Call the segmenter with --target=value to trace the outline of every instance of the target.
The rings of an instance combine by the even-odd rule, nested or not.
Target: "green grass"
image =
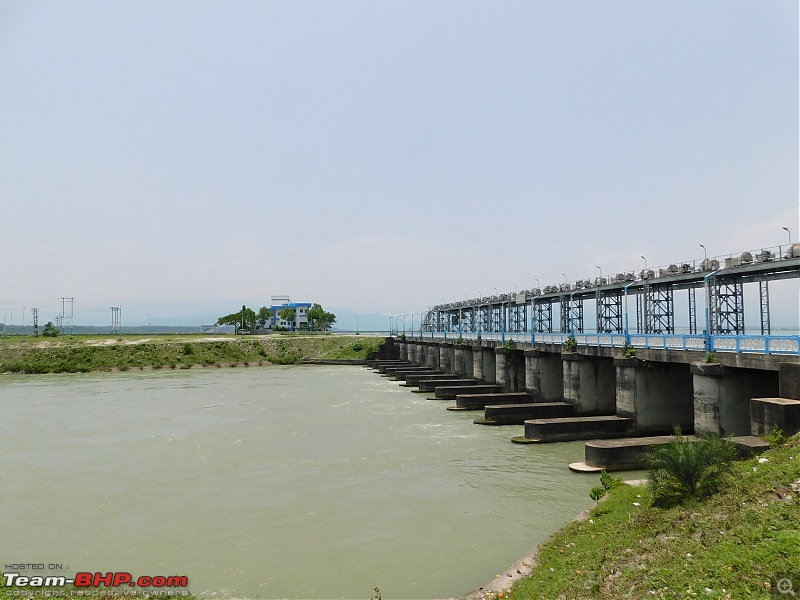
[[[265,364],[294,364],[305,358],[364,359],[377,349],[383,338],[360,336],[270,336],[239,339],[232,336],[219,336],[210,341],[202,341],[195,336],[180,335],[155,339],[145,336],[125,336],[122,341],[110,336],[77,336],[72,340],[61,338],[46,340],[39,338],[29,338],[25,341],[17,340],[0,351],[0,372],[37,374],[41,373],[80,372],[152,368],[157,369],[185,369],[197,366]]]
[[[773,577],[778,573],[800,573],[800,491],[792,491],[792,484],[800,481],[800,435],[796,435],[785,446],[771,450],[763,455],[769,462],[761,465],[754,459],[734,463],[733,473],[726,477],[720,492],[704,500],[692,499],[682,505],[667,509],[652,507],[650,488],[624,485],[615,488],[591,511],[590,520],[570,523],[540,547],[539,560],[531,575],[514,586],[511,598],[539,599],[572,598],[769,598]]]

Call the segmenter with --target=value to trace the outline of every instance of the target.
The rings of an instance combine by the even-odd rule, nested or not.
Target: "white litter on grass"
[[[758,463],[761,464],[765,464],[769,462],[769,459],[762,457],[758,459]]]

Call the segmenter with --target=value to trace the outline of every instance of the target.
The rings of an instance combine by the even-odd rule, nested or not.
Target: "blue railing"
[[[800,336],[794,335],[784,336],[740,335],[712,335],[707,337],[701,334],[631,334],[627,336],[623,333],[586,333],[572,335],[579,345],[610,347],[624,347],[628,343],[635,348],[747,353],[796,355],[800,354]],[[503,342],[510,340],[529,344],[532,340],[531,332],[480,332],[481,340]],[[429,331],[422,333],[421,339],[454,341],[460,337],[464,340],[476,340],[479,334],[475,332],[440,331],[436,332]],[[534,337],[536,343],[564,344],[571,335],[567,333],[536,333]],[[418,331],[414,337],[420,340],[420,335]]]

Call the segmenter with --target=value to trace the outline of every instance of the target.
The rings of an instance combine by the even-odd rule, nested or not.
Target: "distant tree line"
[[[268,329],[273,315],[269,308],[265,306],[261,307],[257,313],[252,309],[244,305],[239,311],[221,317],[216,321],[216,326],[234,326],[237,332],[241,329],[249,330]],[[307,313],[309,329],[315,331],[328,331],[336,321],[335,314],[325,311],[320,304],[314,303]],[[289,322],[295,321],[296,311],[292,308],[286,305],[279,313],[280,319]]]

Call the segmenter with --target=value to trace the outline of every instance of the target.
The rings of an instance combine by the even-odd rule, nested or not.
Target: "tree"
[[[295,310],[287,305],[280,311],[279,315],[281,319],[289,323],[291,323],[290,328],[294,330]]]
[[[308,312],[309,326],[311,330],[321,330],[325,331],[330,329],[333,324],[336,320],[335,314],[325,311],[320,304],[314,303]]]
[[[42,334],[45,337],[58,337],[60,334],[60,330],[55,327],[52,322],[47,322],[44,327]]]
[[[259,310],[257,314],[256,323],[258,327],[263,329],[266,328],[270,320],[271,320],[272,314],[268,307],[262,306]]]
[[[248,329],[254,329],[256,326],[256,315],[253,310],[243,305],[241,310],[219,318],[217,321],[216,325],[231,325],[235,327],[237,331],[241,328]]]

